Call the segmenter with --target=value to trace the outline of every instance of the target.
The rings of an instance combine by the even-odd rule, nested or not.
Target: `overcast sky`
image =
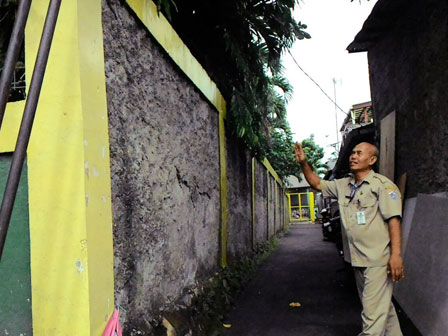
[[[334,88],[336,88],[336,102],[347,113],[353,104],[370,101],[370,94],[367,59],[367,52],[350,54],[346,51],[346,47],[351,43],[372,10],[376,0],[363,1],[337,0],[303,0],[295,11],[295,19],[308,25],[307,30],[312,39],[297,41],[290,51],[302,69],[315,80],[330,97],[334,100]],[[294,63],[287,52],[283,58],[283,63],[286,69],[285,75],[294,87],[294,95],[288,105],[288,118],[295,140],[299,142],[314,132],[317,143],[325,148],[327,158],[333,150],[329,145],[336,142],[336,125],[335,106],[320,90]],[[338,110],[337,115],[338,129],[340,129],[345,114]],[[336,86],[332,83],[336,79]]]

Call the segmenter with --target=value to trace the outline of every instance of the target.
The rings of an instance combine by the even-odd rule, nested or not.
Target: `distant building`
[[[337,178],[341,178],[345,176],[349,173],[349,157],[352,150],[359,142],[369,142],[375,144],[376,142],[376,136],[374,122],[374,113],[371,101],[353,105],[344,121],[340,130],[342,135],[342,142],[339,153],[338,159],[333,169],[326,174],[325,179],[331,180]]]
[[[349,113],[345,119],[343,124],[340,130],[344,141],[347,135],[353,130],[373,123],[373,115],[372,102],[371,101],[367,102],[353,105]]]
[[[300,174],[300,182],[297,176],[291,175],[287,178],[287,193],[289,201],[289,211],[290,221],[314,221],[316,212],[315,205],[316,191],[312,189],[305,179],[303,174]]]
[[[287,187],[287,192],[290,193],[302,193],[311,192],[313,191],[311,187],[305,179],[303,174],[300,174],[301,181],[299,181],[298,177],[293,175],[288,176],[287,179],[288,186]]]

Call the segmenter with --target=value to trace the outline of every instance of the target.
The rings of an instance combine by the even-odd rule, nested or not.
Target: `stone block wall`
[[[111,162],[113,216],[114,228],[115,282],[116,303],[121,309],[121,319],[127,332],[133,328],[149,331],[165,312],[188,306],[196,290],[219,269],[221,258],[221,199],[218,112],[171,59],[124,2],[119,0],[103,0],[103,22]],[[230,264],[252,253],[254,244],[253,237],[256,232],[256,243],[263,243],[284,225],[278,216],[274,218],[274,192],[267,201],[268,174],[272,191],[276,182],[263,164],[255,161],[255,196],[252,184],[252,158],[242,142],[226,134],[226,164],[228,215],[227,228],[227,259]],[[256,207],[256,222],[252,221],[254,196]]]

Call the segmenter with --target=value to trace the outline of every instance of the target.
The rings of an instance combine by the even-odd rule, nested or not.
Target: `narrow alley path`
[[[290,230],[280,241],[278,248],[258,271],[255,278],[250,282],[245,290],[237,300],[236,305],[226,318],[226,323],[232,324],[229,329],[223,328],[221,335],[262,336],[315,336],[345,336],[356,335],[360,332],[361,324],[360,316],[361,308],[352,277],[344,271],[344,262],[338,255],[335,245],[330,242],[322,241],[321,225],[307,224],[297,224],[292,226]],[[289,307],[291,302],[299,302],[301,307]]]

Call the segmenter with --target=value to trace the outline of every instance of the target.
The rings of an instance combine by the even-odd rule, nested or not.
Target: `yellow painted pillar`
[[[315,193],[311,192],[309,194],[309,199],[310,215],[310,219],[313,223],[315,221],[314,200],[314,194]]]
[[[290,194],[287,194],[288,200],[288,210],[290,222],[292,222],[292,218],[291,203],[291,199]]]
[[[101,335],[114,306],[112,220],[108,125],[104,67],[101,0],[96,0],[61,1],[62,3],[28,151],[31,254],[33,335]],[[49,0],[33,0],[25,35],[26,65],[26,78],[30,80]]]

